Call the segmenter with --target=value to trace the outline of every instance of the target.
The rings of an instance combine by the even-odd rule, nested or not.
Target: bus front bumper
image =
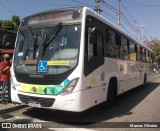
[[[19,103],[23,103],[25,104],[33,107],[44,108],[58,110],[62,110],[75,112],[79,112],[83,111],[83,105],[79,103],[82,103],[80,97],[80,92],[77,92],[66,95],[59,95],[55,96],[51,95],[42,95],[26,93],[17,91],[18,90],[11,89],[11,100],[14,102]]]

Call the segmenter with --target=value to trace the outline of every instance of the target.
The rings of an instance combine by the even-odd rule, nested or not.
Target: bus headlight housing
[[[63,89],[61,93],[63,95],[65,95],[71,93],[77,84],[79,79],[80,78],[76,78],[70,81],[70,83],[66,86],[67,87]]]
[[[20,87],[20,84],[15,80],[15,76],[11,76],[10,80],[11,84],[11,88],[15,90],[18,88],[16,87]]]
[[[15,91],[16,89],[16,88],[13,81],[13,77],[11,76],[10,80],[11,86]]]

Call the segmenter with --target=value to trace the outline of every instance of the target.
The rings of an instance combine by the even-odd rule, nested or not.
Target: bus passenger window
[[[135,44],[132,42],[130,42],[130,60],[132,61],[136,61],[136,55]]]
[[[98,57],[102,57],[103,55],[102,49],[103,37],[101,33],[97,31],[96,27],[95,29],[88,28],[88,33],[89,31],[88,36],[88,60],[90,60],[93,58],[91,57],[97,56]]]
[[[117,58],[119,56],[118,53],[118,45],[116,43],[116,37],[115,32],[114,32],[110,30],[108,30],[107,33],[108,36],[106,37],[108,37],[106,50],[107,54],[107,56],[113,58]]]
[[[138,61],[142,61],[141,48],[138,44],[137,46],[137,59]]]
[[[130,41],[126,40],[126,44],[124,46],[124,58],[125,60],[129,60],[129,42]]]
[[[149,52],[149,62],[152,63],[152,59],[151,52]]]
[[[124,59],[123,48],[122,37],[120,35],[116,34],[116,43],[118,46],[118,52],[119,56],[116,58]]]
[[[85,58],[84,67],[85,65],[84,70],[84,74],[87,75],[93,71],[104,63],[103,48],[103,37],[104,39],[103,34],[104,36],[103,31],[104,27],[103,23],[99,22],[100,21],[93,18],[90,18],[90,15],[88,19],[86,22],[87,23],[86,26],[85,43],[86,41],[85,46]]]
[[[94,51],[93,46],[93,41],[91,35],[92,29],[90,28],[88,28],[88,61],[91,60],[94,55],[93,49]]]
[[[149,52],[150,51],[146,50],[146,60],[148,64],[149,62]]]
[[[123,38],[122,38],[123,52],[124,58],[125,60],[129,60],[129,47],[127,39]]]
[[[128,60],[129,56],[128,57],[128,52],[127,39],[126,39],[123,37],[121,37],[121,43],[122,51],[121,56],[122,54],[121,59],[123,59]]]
[[[102,44],[103,46],[103,35],[99,32],[97,32],[97,56],[102,57],[103,57]]]
[[[146,51],[143,47],[142,49],[142,61],[145,62],[146,62]]]

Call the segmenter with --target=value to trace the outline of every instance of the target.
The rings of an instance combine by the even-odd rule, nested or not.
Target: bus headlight
[[[77,84],[79,79],[80,78],[76,78],[70,81],[70,83],[66,86],[67,87],[63,89],[61,93],[63,95],[71,93]]]
[[[10,80],[11,84],[11,88],[15,90],[17,90],[15,89],[21,85],[19,83],[15,83],[14,78],[15,80],[14,76],[11,76]]]
[[[16,87],[14,85],[12,75],[10,78],[10,85],[15,91],[16,89]]]

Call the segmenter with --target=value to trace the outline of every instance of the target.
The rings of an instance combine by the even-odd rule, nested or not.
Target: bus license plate
[[[31,101],[31,103],[30,101],[28,105],[32,107],[40,108],[41,106],[39,102],[37,102]]]

